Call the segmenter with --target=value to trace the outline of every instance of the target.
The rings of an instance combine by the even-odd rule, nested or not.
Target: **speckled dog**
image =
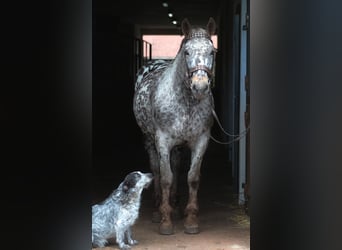
[[[130,246],[138,243],[137,241],[132,239],[131,227],[135,222],[137,218],[138,218],[142,191],[149,186],[153,178],[151,173],[143,173],[136,171],[127,175],[124,180],[114,192],[105,200],[102,203],[92,206],[92,244],[99,247],[105,247],[108,238],[116,237],[116,241],[120,249],[130,249]]]

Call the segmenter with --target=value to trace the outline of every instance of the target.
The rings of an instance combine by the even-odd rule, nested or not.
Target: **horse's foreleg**
[[[187,205],[185,209],[185,213],[186,217],[184,225],[185,229],[185,233],[194,234],[199,233],[199,227],[197,215],[198,215],[198,205],[197,196],[200,180],[200,171],[202,160],[208,144],[209,137],[204,135],[198,140],[195,144],[191,145],[191,164],[190,169],[188,173],[188,178],[189,196]]]
[[[160,224],[159,229],[160,234],[166,235],[173,234],[173,225],[171,220],[171,216],[172,208],[169,203],[170,199],[170,191],[172,183],[173,175],[171,170],[170,161],[170,149],[171,147],[167,144],[167,140],[161,136],[156,136],[156,146],[158,150],[159,154],[160,164],[160,182],[162,197],[161,204],[159,209],[161,214],[161,220]]]
[[[172,172],[170,168],[169,158],[169,154],[161,154],[160,159],[161,157],[160,172],[160,182],[162,194],[162,201],[160,207],[160,212],[162,217],[161,220],[159,229],[159,233],[168,235],[169,234],[173,234],[173,227],[171,219],[171,216],[172,208],[169,203],[170,199],[170,191],[172,183],[172,179],[173,175]]]
[[[180,165],[180,161],[181,153],[179,148],[175,147],[171,152],[171,167],[173,175],[173,179],[170,194],[170,203],[174,210],[173,217],[174,218],[179,218],[180,216],[178,209],[178,197],[177,193],[178,183],[178,178]]]

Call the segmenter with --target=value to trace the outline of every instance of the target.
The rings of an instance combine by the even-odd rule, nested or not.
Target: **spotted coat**
[[[215,25],[213,19],[209,19],[206,29],[191,26],[187,20],[182,21],[182,29],[184,38],[175,59],[170,62],[159,60],[149,63],[138,72],[133,103],[133,109],[137,123],[145,136],[145,146],[149,154],[150,166],[154,176],[154,184],[155,200],[161,217],[159,230],[160,234],[173,234],[173,225],[171,219],[171,213],[175,207],[175,199],[177,191],[177,179],[179,164],[178,146],[184,145],[188,146],[191,152],[191,164],[188,173],[189,199],[185,209],[186,219],[184,224],[186,233],[198,233],[197,215],[198,211],[197,196],[201,163],[209,141],[211,128],[213,123],[212,111],[214,107],[214,102],[210,86],[213,74],[214,58],[215,49],[210,38],[214,31]]]

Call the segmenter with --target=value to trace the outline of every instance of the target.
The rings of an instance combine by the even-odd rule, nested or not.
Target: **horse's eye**
[[[190,52],[186,51],[183,53],[187,56],[190,54],[188,53]]]

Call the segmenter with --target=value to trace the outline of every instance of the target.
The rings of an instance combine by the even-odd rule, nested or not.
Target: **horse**
[[[199,234],[198,205],[197,195],[200,181],[200,171],[202,160],[208,145],[213,119],[214,99],[211,91],[216,51],[211,38],[217,28],[214,19],[210,17],[206,27],[192,26],[186,17],[181,24],[181,30],[184,36],[176,57],[170,61],[157,60],[142,67],[137,75],[133,100],[133,109],[136,121],[144,136],[145,146],[149,156],[149,164],[154,176],[154,190],[155,204],[160,215],[159,233],[163,235],[169,235],[174,233],[171,213],[175,206],[176,201],[178,168],[181,158],[180,147],[187,146],[191,153],[189,170],[187,174],[188,200],[184,212],[185,217],[184,232],[190,234]]]

